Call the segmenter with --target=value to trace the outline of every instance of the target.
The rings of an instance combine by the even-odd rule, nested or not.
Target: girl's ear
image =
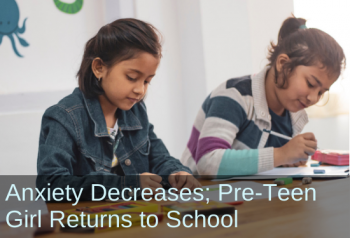
[[[289,56],[286,54],[282,54],[278,55],[278,56],[276,60],[276,68],[277,72],[281,72],[282,68],[285,63],[289,61]]]
[[[97,57],[92,61],[91,67],[92,69],[92,71],[97,79],[99,79],[103,77],[105,72],[105,68],[106,68],[101,58]]]

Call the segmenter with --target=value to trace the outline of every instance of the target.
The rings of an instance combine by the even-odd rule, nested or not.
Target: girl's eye
[[[313,88],[314,87],[307,79],[307,84],[309,88]]]
[[[148,81],[144,81],[145,86],[146,85],[151,83]]]
[[[135,78],[131,78],[131,77],[127,75],[127,78],[131,81],[135,81],[136,79]]]

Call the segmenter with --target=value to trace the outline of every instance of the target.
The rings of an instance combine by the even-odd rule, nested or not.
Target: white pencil
[[[291,140],[293,138],[273,131],[265,129],[263,129],[263,131],[269,133],[273,135],[287,140]],[[321,148],[317,147],[318,150]]]
[[[287,140],[291,140],[293,138],[276,132],[269,130],[265,129],[262,131],[264,131],[271,134],[276,136]]]

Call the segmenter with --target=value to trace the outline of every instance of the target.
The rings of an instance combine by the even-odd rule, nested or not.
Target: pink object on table
[[[335,165],[340,165],[342,166],[349,165],[349,151],[331,150],[319,150],[315,152],[315,153],[312,157],[313,160],[316,160],[321,162],[324,163]]]

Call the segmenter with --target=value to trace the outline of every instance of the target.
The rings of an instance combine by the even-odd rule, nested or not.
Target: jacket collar
[[[95,128],[94,129],[94,133],[96,137],[109,137],[108,130],[107,132],[107,127],[103,113],[99,100],[96,98],[86,98],[84,94],[77,88],[77,90],[82,94],[83,100],[87,109],[88,113],[90,117],[94,123]],[[120,130],[138,130],[142,129],[141,123],[134,113],[131,110],[125,111],[118,109],[116,113],[118,120],[118,125]]]
[[[143,128],[140,121],[136,115],[132,112],[132,110],[125,111],[118,109],[116,113],[118,119],[118,123],[120,130],[129,130],[127,131],[134,130],[139,130]]]
[[[263,120],[269,124],[269,127],[271,127],[271,118],[266,98],[265,87],[265,79],[267,71],[271,67],[267,66],[257,74],[251,75],[252,81],[252,91],[254,104],[255,112],[257,119]],[[290,111],[292,125],[293,129],[293,136],[294,136],[300,133],[305,125],[308,121],[308,117],[305,110],[303,109],[294,113]]]

